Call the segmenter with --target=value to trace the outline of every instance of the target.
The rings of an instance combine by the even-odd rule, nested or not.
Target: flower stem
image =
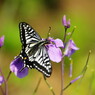
[[[40,78],[34,91],[32,95],[36,95],[35,94],[37,91],[40,84],[42,78]]]
[[[4,95],[8,95],[8,90],[7,83],[3,74],[1,69],[0,68],[0,72],[3,77],[5,86],[5,91]]]
[[[82,80],[86,72],[88,63],[89,61],[90,56],[91,52],[91,50],[89,50],[88,56],[86,62],[86,63],[83,69],[79,75],[78,77],[77,77],[73,80],[64,88],[63,87],[63,92],[65,90],[72,84],[76,81],[81,78],[80,83],[79,81],[79,85]]]
[[[47,40],[50,36],[50,33],[51,27],[49,27],[47,38]]]
[[[90,49],[87,57],[86,63],[81,73],[83,73],[83,77],[85,74],[86,70],[88,66],[89,59],[90,57],[91,51]]]
[[[3,95],[5,95],[5,94],[1,86],[0,85],[0,89]]]
[[[69,39],[67,40],[70,40],[76,28],[76,26],[75,26],[70,35]]]
[[[46,83],[53,95],[55,95],[55,93],[53,89],[50,85],[46,79],[46,78],[47,77],[43,76]]]
[[[65,44],[66,36],[67,28],[65,28],[65,32],[63,41]]]
[[[61,63],[61,91],[60,95],[63,95],[64,81],[64,58],[63,56]],[[66,39],[67,28],[65,28],[65,32],[63,42],[64,44]],[[63,53],[64,49],[64,47],[62,50]]]
[[[10,76],[12,72],[10,71],[8,74],[6,81],[7,82],[8,81]]]
[[[64,87],[64,56],[61,62],[61,91],[60,95],[63,95],[63,90],[62,90]]]
[[[72,84],[79,79],[83,77],[83,75],[80,75],[77,77],[68,84],[63,90],[64,91],[65,90]]]

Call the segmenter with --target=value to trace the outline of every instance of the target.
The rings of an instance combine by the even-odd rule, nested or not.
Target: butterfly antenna
[[[49,27],[47,39],[48,38],[50,37],[50,33],[51,27]]]

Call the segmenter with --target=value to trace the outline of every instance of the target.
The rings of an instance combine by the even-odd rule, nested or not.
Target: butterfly
[[[52,71],[52,67],[51,65],[49,56],[47,50],[45,46],[47,44],[49,44],[49,40],[48,39],[44,40],[42,40],[42,39],[39,35],[30,25],[25,22],[21,22],[22,23],[19,23],[20,38],[22,45],[22,49],[19,55],[19,57],[21,57],[24,63],[24,67],[23,68],[27,67],[28,68],[32,68],[30,69],[34,68],[43,73],[46,77],[50,77]]]

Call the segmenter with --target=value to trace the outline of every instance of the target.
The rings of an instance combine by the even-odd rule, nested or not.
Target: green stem
[[[55,93],[53,89],[50,85],[46,79],[46,78],[47,77],[43,76],[46,83],[53,95],[55,95]]]
[[[66,36],[67,28],[65,28],[65,32],[63,41],[65,44]]]
[[[8,81],[10,76],[12,72],[10,71],[7,77],[6,82]]]
[[[86,63],[81,73],[84,73],[85,74],[87,67],[90,56],[91,52],[91,50],[89,50],[88,56],[86,62]]]
[[[76,28],[75,26],[71,33],[68,40],[70,40]]]
[[[91,50],[89,50],[88,56],[86,62],[86,63],[83,69],[79,75],[78,78],[79,76],[81,77],[77,79],[75,78],[77,80],[81,78],[80,83],[79,81],[79,85],[82,80],[86,72],[88,63],[89,61],[90,56],[91,52]],[[74,80],[74,82],[70,82],[66,87],[62,89],[62,91],[66,90],[69,86],[75,82]]]
[[[40,84],[42,78],[40,78],[34,91],[32,95],[36,95],[35,94],[37,91]]]

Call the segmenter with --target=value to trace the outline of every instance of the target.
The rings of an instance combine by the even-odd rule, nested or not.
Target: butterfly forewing
[[[42,40],[40,36],[39,36],[37,32],[35,32],[35,30],[28,24],[24,22],[21,22],[19,25],[20,33],[20,37],[22,45],[22,51],[20,55],[21,56],[23,57],[21,58],[24,58],[24,62],[25,65],[23,66],[27,66],[29,69],[29,67],[31,68],[35,68],[41,72],[46,76],[49,77],[51,75],[51,71],[52,69],[49,57],[46,49],[44,44],[42,44]],[[25,57],[26,57],[25,59],[24,57]]]
[[[26,46],[26,44],[38,42],[40,39],[41,41],[41,37],[37,34],[39,33],[35,32],[35,30],[28,24],[24,22],[21,22],[19,25],[20,33],[20,37],[22,44],[25,44]]]

